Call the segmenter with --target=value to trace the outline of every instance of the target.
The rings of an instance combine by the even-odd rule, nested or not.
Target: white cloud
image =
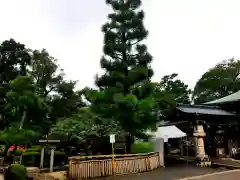
[[[143,7],[146,12],[146,25],[150,33],[147,43],[150,53],[154,56],[153,67],[155,71],[155,76],[152,80],[159,80],[163,75],[175,72],[187,83],[192,87],[204,71],[211,67],[221,60],[227,59],[233,56],[240,57],[239,47],[240,37],[240,27],[238,24],[240,17],[240,0],[146,0]],[[0,33],[0,41],[7,39],[11,37],[31,48],[46,48],[51,54],[59,60],[60,65],[64,68],[68,78],[71,79],[79,80],[79,87],[90,86],[93,84],[93,77],[99,69],[99,61],[102,49],[102,35],[100,28],[106,19],[108,10],[104,4],[104,0],[100,1],[92,0],[87,1],[53,0],[49,1],[45,0],[10,0],[1,2],[0,11],[0,20],[1,24]]]

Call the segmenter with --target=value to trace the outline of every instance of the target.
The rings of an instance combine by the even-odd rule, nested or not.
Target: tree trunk
[[[22,130],[23,129],[23,125],[26,117],[26,111],[24,110],[21,120],[19,128],[19,130]]]
[[[134,138],[131,133],[129,133],[126,138],[126,150],[127,154],[130,154],[131,153],[131,149],[134,142]]]
[[[88,157],[89,153],[89,146],[88,148],[89,145],[87,140],[84,144],[84,152]]]

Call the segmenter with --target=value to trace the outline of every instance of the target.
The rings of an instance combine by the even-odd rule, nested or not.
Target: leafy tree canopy
[[[37,50],[31,51],[32,60],[29,72],[30,75],[33,79],[36,85],[37,92],[40,96],[44,98],[47,103],[51,108],[50,110],[49,117],[54,124],[58,118],[65,117],[72,115],[72,113],[76,113],[78,108],[85,106],[83,101],[81,92],[76,91],[74,90],[76,83],[75,81],[67,81],[63,79],[65,75],[62,69],[60,69],[56,59],[50,56],[48,52],[44,49],[40,51]]]
[[[62,69],[59,69],[59,67],[56,59],[50,56],[48,52],[44,49],[40,51],[37,50],[31,51],[31,55],[32,59],[29,72],[30,75],[33,79],[37,86],[37,90],[40,95],[45,97],[50,95],[50,93],[56,93],[57,87],[63,80],[64,78],[64,73]]]
[[[240,61],[233,58],[232,59],[225,61],[223,61],[207,71],[207,72],[203,74],[201,78],[196,84],[193,93],[193,98],[195,103],[197,104],[211,101],[231,94],[240,90],[240,81],[239,77],[240,73]]]
[[[8,127],[9,125],[18,124],[19,127],[25,129],[38,127],[38,131],[40,128],[44,133],[48,132],[50,126],[55,123],[58,118],[71,116],[74,113],[76,113],[78,108],[84,106],[81,93],[74,90],[76,82],[64,80],[64,74],[62,69],[60,69],[56,59],[50,56],[48,52],[45,49],[41,50],[34,50],[26,49],[24,44],[19,43],[12,39],[5,41],[0,45],[0,70],[1,68],[0,77],[0,120],[1,128]]]
[[[15,78],[20,75],[26,75],[27,70],[27,66],[31,63],[31,58],[29,54],[28,49],[26,49],[24,44],[19,43],[12,39],[4,41],[3,41],[1,45],[0,46],[0,83],[2,84],[7,83]]]
[[[161,120],[164,120],[165,114],[171,107],[176,105],[177,103],[181,103],[186,104],[190,103],[190,99],[191,91],[186,84],[179,79],[177,78],[178,74],[174,73],[173,74],[164,76],[158,83],[154,83],[155,89],[155,99],[157,103],[157,110]]]
[[[11,127],[7,127],[2,131],[0,131],[0,140],[1,144],[3,144],[7,146],[10,146],[14,144],[17,145],[21,145],[31,143],[29,144],[34,143],[40,138],[41,134],[40,132],[35,129],[25,129],[19,130],[19,128],[15,126],[9,126]]]
[[[24,124],[25,123],[32,124],[43,123],[49,111],[49,108],[44,99],[39,96],[36,92],[35,84],[32,82],[31,77],[27,76],[20,76],[9,82],[10,91],[7,92],[7,99],[8,105],[7,103],[8,112],[11,112],[12,119],[15,121],[20,122],[20,128],[21,130]]]
[[[186,103],[184,104],[190,103],[190,99],[191,91],[188,86],[184,82],[179,79],[177,79],[178,74],[174,73],[170,75],[165,75],[161,80],[160,82],[156,84],[156,92],[159,92],[164,91],[168,93],[174,100],[177,103]]]
[[[84,108],[79,109],[78,113],[75,114],[67,118],[61,118],[51,130],[51,134],[53,134],[61,136],[69,136],[73,138],[76,137],[80,140],[84,141],[83,140],[89,137],[100,137],[107,136],[114,133],[114,134],[118,134],[122,131],[121,130],[120,126],[114,121],[109,119],[104,119],[92,112],[90,110],[88,107]]]
[[[19,43],[12,39],[4,41],[0,44],[0,111],[1,117],[0,115],[0,120],[2,127],[7,124],[7,120],[8,112],[7,112],[5,107],[7,103],[6,100],[6,93],[8,92],[9,88],[8,83],[9,81],[14,79],[20,75],[26,75],[27,71],[27,67],[31,62],[31,58],[28,52],[30,52],[26,49],[24,44]]]

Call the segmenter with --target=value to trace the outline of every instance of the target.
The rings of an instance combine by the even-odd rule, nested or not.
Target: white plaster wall
[[[160,164],[160,166],[164,167],[164,139],[162,138],[155,138],[157,139],[152,139],[154,150],[154,152],[159,152]]]

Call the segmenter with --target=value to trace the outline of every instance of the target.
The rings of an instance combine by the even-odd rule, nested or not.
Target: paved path
[[[214,173],[206,175],[199,176],[188,178],[180,179],[183,180],[235,180],[239,179],[240,175],[240,170],[230,170],[232,171],[228,171],[222,172]]]
[[[116,176],[116,178],[114,180],[145,180],[149,179],[153,180],[157,180],[161,179],[166,180],[172,180],[179,179],[187,177],[197,176],[212,173],[221,171],[223,170],[208,168],[202,168],[191,165],[179,165],[177,166],[173,166],[160,169],[156,170],[156,171],[139,174],[126,175],[120,176]],[[113,178],[111,177],[107,177],[109,178],[100,178],[103,180],[113,180]]]
[[[240,160],[237,160],[229,158],[223,158],[221,159],[213,159],[213,164],[219,165],[223,166],[230,167],[237,169],[240,169]]]

